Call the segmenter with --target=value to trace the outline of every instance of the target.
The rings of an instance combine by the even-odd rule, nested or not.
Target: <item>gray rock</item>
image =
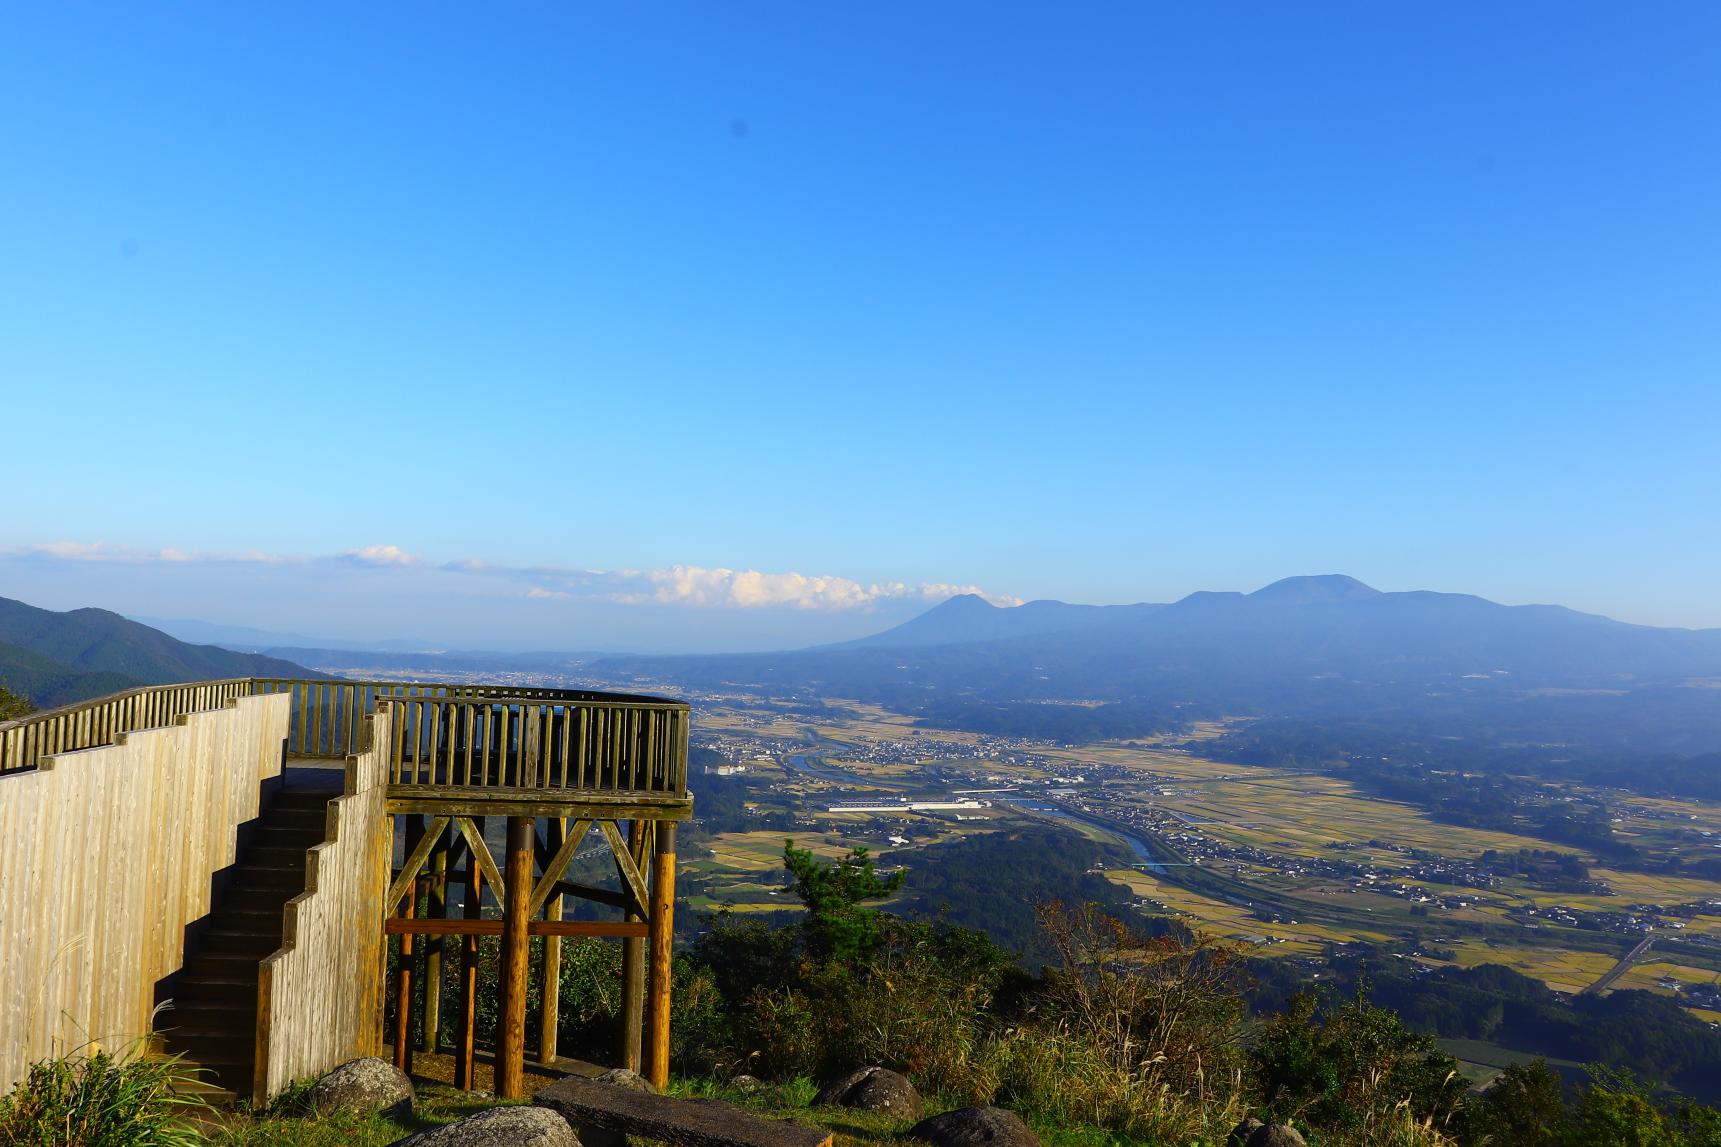
[[[588,1124],[579,1124],[574,1129],[583,1147],[627,1147],[627,1138],[624,1132]],[[640,1074],[625,1068],[611,1068],[591,1078],[596,1082],[656,1094],[656,1089]]]
[[[756,1077],[749,1074],[740,1074],[733,1077],[729,1082],[729,1086],[733,1089],[744,1094],[752,1094],[762,1090],[766,1087],[765,1083]]]
[[[838,1079],[828,1082],[819,1092],[814,1101],[816,1106],[838,1106],[892,1114],[907,1118],[918,1118],[925,1111],[921,1098],[911,1082],[902,1074],[877,1066],[859,1068]]]
[[[417,1099],[409,1077],[389,1063],[376,1057],[365,1057],[346,1062],[325,1075],[312,1087],[309,1098],[316,1111],[323,1114],[336,1113],[405,1115],[411,1111]]]
[[[1250,1116],[1245,1118],[1234,1127],[1227,1137],[1226,1142],[1226,1147],[1246,1147],[1253,1133],[1264,1126],[1263,1121]]]
[[[1015,1113],[1003,1108],[986,1106],[962,1108],[924,1119],[914,1125],[907,1133],[908,1137],[924,1140],[938,1147],[1041,1147],[1040,1141]]]
[[[1304,1138],[1288,1124],[1267,1124],[1256,1129],[1250,1136],[1247,1142],[1247,1147],[1306,1147]]]
[[[556,1112],[543,1108],[527,1106],[507,1106],[489,1109],[453,1123],[421,1132],[396,1141],[391,1147],[581,1147],[581,1142],[567,1122]]]
[[[626,1087],[651,1093],[656,1091],[649,1081],[637,1073],[624,1068],[611,1068],[592,1078],[597,1082]]]

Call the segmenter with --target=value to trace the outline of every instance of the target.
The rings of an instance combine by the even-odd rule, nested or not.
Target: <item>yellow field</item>
[[[1616,981],[1614,986],[1620,988],[1634,988],[1665,993],[1657,981],[1671,979],[1685,984],[1702,985],[1721,983],[1721,974],[1710,970],[1657,961],[1640,963],[1633,966]]]
[[[1293,955],[1319,954],[1326,943],[1360,939],[1384,941],[1390,937],[1382,933],[1342,931],[1311,923],[1269,923],[1258,919],[1246,908],[1206,897],[1158,880],[1148,873],[1132,869],[1106,871],[1106,877],[1129,888],[1133,894],[1161,905],[1168,911],[1185,918],[1186,923],[1197,930],[1226,939],[1241,940],[1246,937],[1264,937],[1272,942],[1272,954]]]
[[[1465,967],[1494,964],[1507,966],[1526,975],[1542,980],[1555,990],[1574,993],[1594,982],[1615,965],[1616,959],[1608,954],[1523,947],[1496,946],[1478,943],[1458,947],[1456,962]]]
[[[821,739],[834,760],[858,773],[854,786],[840,786],[785,769],[779,789],[809,798],[822,832],[798,843],[827,858],[841,856],[852,842],[877,841],[882,824],[872,815],[823,813],[831,793],[865,788],[868,780],[900,792],[922,783],[925,762],[950,760],[958,777],[991,774],[1037,780],[1084,771],[1091,785],[1100,766],[1126,770],[1140,781],[1105,777],[1098,804],[1168,813],[1187,820],[1191,831],[1284,857],[1346,859],[1398,871],[1417,863],[1399,849],[1470,860],[1489,848],[1511,853],[1523,848],[1571,853],[1573,847],[1527,836],[1441,824],[1411,806],[1370,797],[1334,776],[1215,762],[1179,749],[1116,742],[1073,747],[1012,741],[1046,766],[1005,764],[968,751],[997,739],[915,726],[910,719],[873,706],[837,701],[842,713],[813,719],[750,709],[740,700],[701,722],[715,730],[812,744]],[[1338,905],[1379,922],[1377,930],[1352,930],[1307,923],[1267,923],[1244,907],[1199,895],[1135,870],[1109,871],[1108,877],[1216,937],[1268,939],[1262,954],[1318,954],[1327,942],[1392,941],[1409,925],[1438,938],[1440,922],[1508,923],[1510,910],[1559,905],[1594,911],[1620,911],[1635,903],[1684,903],[1716,896],[1721,883],[1591,868],[1616,894],[1608,897],[1548,892],[1511,879],[1488,891],[1396,878],[1436,896],[1479,896],[1476,906],[1446,910],[1430,903],[1428,916],[1409,923],[1405,900],[1351,886],[1349,881],[1282,872],[1267,863],[1239,862],[1244,881],[1319,905]],[[1519,943],[1491,946],[1481,939],[1445,940],[1459,965],[1502,964],[1572,993],[1592,983],[1614,966],[1612,955],[1536,946],[1560,943],[1557,933],[1526,932]],[[1695,830],[1721,831],[1721,803],[1629,798],[1633,811],[1617,828],[1653,847]],[[783,833],[727,833],[692,863],[729,872],[737,879],[780,867]],[[1618,985],[1664,991],[1655,981],[1669,976],[1689,983],[1712,982],[1714,973],[1661,961],[1631,968]],[[959,824],[935,818],[940,839],[997,830],[1025,815],[995,806],[988,822]],[[860,759],[875,747],[908,743],[915,762],[875,763]],[[1696,917],[1674,935],[1721,934],[1721,917]],[[1060,822],[1075,830],[1104,836],[1075,822]],[[1202,728],[1202,736],[1218,735],[1220,723]]]

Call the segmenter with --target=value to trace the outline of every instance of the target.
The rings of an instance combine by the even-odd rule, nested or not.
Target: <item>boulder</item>
[[[906,1133],[908,1137],[926,1141],[937,1147],[1041,1147],[1040,1141],[1014,1112],[1002,1108],[986,1106],[961,1108],[921,1120]]]
[[[740,1074],[733,1077],[728,1083],[731,1088],[743,1094],[753,1094],[765,1089],[766,1084],[756,1077],[749,1074]]]
[[[1253,1133],[1264,1126],[1263,1121],[1250,1116],[1245,1118],[1232,1129],[1226,1140],[1226,1147],[1246,1147]]]
[[[911,1082],[902,1074],[880,1067],[862,1067],[823,1086],[814,1100],[815,1106],[839,1106],[897,1115],[904,1118],[920,1118],[924,1109],[921,1098]]]
[[[427,1130],[396,1141],[391,1147],[581,1147],[581,1142],[567,1122],[559,1114],[545,1108],[525,1106],[507,1106],[489,1109],[453,1123]]]
[[[1255,1130],[1250,1136],[1247,1142],[1247,1147],[1306,1147],[1304,1138],[1288,1124],[1266,1124]]]
[[[651,1093],[655,1093],[656,1090],[649,1081],[636,1072],[623,1068],[611,1068],[593,1077],[594,1081]]]
[[[391,1064],[376,1057],[364,1057],[343,1063],[321,1078],[311,1089],[309,1099],[311,1106],[321,1114],[335,1113],[404,1115],[411,1111],[417,1099],[410,1078]]]
[[[627,1147],[627,1137],[623,1132],[590,1124],[582,1123],[574,1127],[580,1143],[585,1147]],[[625,1068],[611,1068],[592,1077],[592,1081],[652,1094],[657,1090],[640,1074]]]

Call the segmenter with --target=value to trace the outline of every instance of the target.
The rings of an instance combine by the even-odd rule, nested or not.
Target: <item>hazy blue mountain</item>
[[[89,608],[65,612],[47,611],[12,599],[0,598],[0,683],[46,707],[139,685],[248,676],[302,677],[313,674],[292,662],[205,645],[189,645],[154,629],[105,610]]]
[[[1037,600],[1014,607],[998,607],[976,594],[963,594],[951,598],[903,624],[874,635],[821,648],[832,649],[939,645],[983,641],[1093,629],[1103,625],[1125,623],[1164,607],[1156,604],[1112,606],[1075,605],[1052,600]]]
[[[1701,754],[1721,748],[1721,661],[1721,630],[1668,629],[1628,624],[1555,606],[1506,606],[1469,595],[1427,592],[1383,593],[1341,575],[1288,578],[1251,593],[1199,592],[1167,605],[1110,609],[1042,603],[1022,620],[972,597],[944,603],[916,620],[864,641],[794,653],[670,658],[600,658],[589,667],[594,674],[675,680],[696,687],[752,687],[775,696],[811,695],[870,700],[935,721],[1001,732],[1068,737],[1136,736],[1218,717],[1294,718],[1327,724],[1366,722],[1429,737],[1473,735],[1478,744],[1535,744],[1557,756],[1565,745]]]

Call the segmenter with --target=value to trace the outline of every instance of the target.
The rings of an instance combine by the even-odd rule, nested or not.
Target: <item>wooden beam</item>
[[[410,1073],[412,1061],[411,1032],[412,967],[414,946],[413,933],[402,933],[398,965],[396,1001],[396,1027],[394,1035],[393,1062],[397,1069]],[[416,908],[416,882],[413,883],[413,895],[409,896],[402,910],[403,917],[410,920]]]
[[[459,816],[453,818],[479,865],[484,879],[490,883],[492,895],[505,907],[505,885],[492,857],[488,846],[483,839],[482,832],[471,817]]]
[[[633,793],[596,789],[524,789],[512,787],[389,785],[386,795],[386,811],[392,813],[464,816],[492,815],[627,820],[633,818],[683,820],[692,815],[693,800],[687,795],[664,793]]]
[[[591,820],[577,820],[565,834],[554,854],[550,857],[536,886],[532,891],[527,911],[527,917],[535,916],[539,910],[556,891],[557,884],[570,863],[582,840],[587,834],[592,824]]]
[[[508,828],[501,964],[497,1051],[495,1068],[496,1094],[506,1100],[526,1097],[523,1072],[527,985],[529,974],[529,940],[527,910],[533,882],[533,823],[530,817],[509,817]]]
[[[482,936],[503,934],[504,928],[501,919],[441,919],[392,917],[384,922],[385,934]],[[612,938],[647,937],[650,925],[644,922],[562,920],[558,921],[528,921],[527,934],[531,936],[546,936]]]
[[[657,826],[650,905],[650,1001],[648,1043],[646,1054],[646,1077],[659,1092],[667,1086],[669,1074],[674,892],[676,865],[676,827],[672,822]]]
[[[622,966],[622,1020],[618,1061],[621,1066],[636,1072],[641,1071],[645,985],[645,945],[642,938],[631,937],[623,939]],[[636,819],[629,823],[629,848],[637,866],[645,863],[650,851],[653,823]],[[628,911],[626,920],[630,923],[645,928],[645,913],[624,903]]]
[[[557,1055],[559,1039],[559,1013],[562,937],[546,933],[543,946],[538,1042],[538,1060],[543,1063],[552,1063]],[[550,884],[546,899],[540,901],[535,889],[527,915],[534,914],[538,905],[542,904],[545,923],[562,921],[564,901],[561,895],[553,893],[555,873],[546,869],[541,880]],[[565,851],[571,838],[566,821],[551,818],[546,825],[546,843],[556,843],[557,849],[552,861],[565,855],[571,858],[572,850]],[[586,830],[584,823],[576,822],[576,834],[583,836]]]
[[[421,1051],[430,1054],[437,1053],[440,1039],[441,997],[443,962],[445,945],[439,937],[427,943],[424,961],[424,995]],[[448,870],[450,843],[453,834],[445,823],[436,834],[437,844],[431,854],[427,915],[436,918],[446,917],[449,905],[448,886]]]
[[[478,935],[474,933],[463,938],[461,950],[460,997],[459,1027],[455,1047],[454,1085],[463,1090],[473,1090],[475,1086],[475,1042],[477,983],[479,956]],[[467,841],[466,876],[462,924],[481,924],[481,896],[483,872],[476,853]],[[477,829],[477,836],[482,840],[482,826]]]
[[[634,904],[633,896],[621,892],[562,880],[557,882],[555,888],[557,893],[587,900],[626,910]]]
[[[608,842],[619,874],[626,888],[632,892],[639,909],[644,912],[649,904],[649,895],[644,878],[621,835],[618,825],[613,821],[606,820],[598,822],[599,827]]]
[[[419,838],[404,862],[401,870],[389,888],[383,906],[385,916],[392,915],[421,870],[435,845],[439,834],[447,827],[450,818],[442,816],[433,820],[429,831]],[[409,839],[412,825],[409,819]]]

